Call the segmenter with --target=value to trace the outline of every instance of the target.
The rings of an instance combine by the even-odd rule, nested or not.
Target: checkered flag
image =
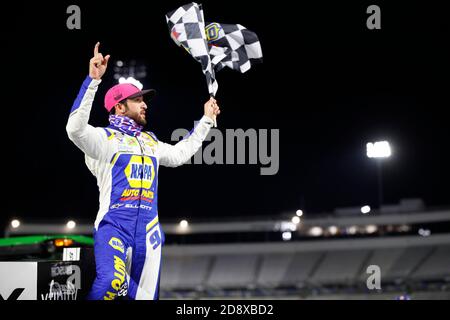
[[[239,72],[243,73],[250,69],[252,64],[262,62],[262,52],[260,43],[256,34],[239,24],[229,24],[209,23],[205,28],[208,44],[210,47],[209,53],[212,61],[213,66],[217,72],[224,67],[228,67]]]
[[[205,33],[205,23],[201,6],[196,3],[189,3],[167,14],[166,17],[172,39],[180,46],[187,50],[197,61],[201,63],[202,69],[206,77],[207,82],[210,95],[214,97],[216,94],[218,88],[218,84],[215,79],[215,75],[209,52],[208,42]]]
[[[215,72],[227,67],[243,73],[250,69],[252,64],[262,61],[262,52],[260,43],[255,33],[238,24],[230,24],[208,23],[206,28],[202,7],[195,2],[185,5],[167,14],[166,17],[172,39],[180,46],[187,50],[195,59],[201,63],[203,72],[205,74],[210,95],[214,98],[218,88],[218,84],[215,78]]]

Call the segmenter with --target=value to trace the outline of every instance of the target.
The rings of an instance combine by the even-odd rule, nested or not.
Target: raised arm
[[[98,51],[100,43],[96,43],[94,50],[94,55],[89,64],[89,75],[84,81],[77,97],[72,107],[66,128],[69,139],[86,154],[92,158],[96,159],[100,158],[104,150],[106,138],[106,134],[102,128],[95,128],[88,124],[91,108],[97,89],[106,70],[108,61],[110,57],[109,54],[105,57]]]
[[[187,162],[197,151],[201,146],[213,124],[216,116],[220,113],[220,109],[213,97],[204,105],[204,115],[197,124],[188,137],[180,141],[176,144],[172,145],[161,142],[158,143],[159,151],[159,157],[160,165],[164,166],[173,167],[179,166]]]

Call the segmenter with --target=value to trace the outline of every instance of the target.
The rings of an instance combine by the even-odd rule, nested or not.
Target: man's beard
[[[146,120],[145,116],[143,117],[142,118],[140,114],[135,114],[137,115],[128,115],[128,117],[135,121],[138,124],[142,126],[145,126],[147,124],[147,120]]]
[[[142,126],[144,126],[148,123],[147,122],[145,118],[137,117],[137,119],[134,119],[136,123],[137,123]]]

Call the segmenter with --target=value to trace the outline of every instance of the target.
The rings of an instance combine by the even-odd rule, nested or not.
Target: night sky
[[[222,113],[218,119],[219,129],[280,129],[280,165],[277,175],[260,176],[260,165],[188,165],[174,169],[159,167],[159,214],[162,222],[184,217],[189,219],[263,216],[273,218],[283,213],[301,208],[309,214],[325,212],[341,206],[377,205],[376,163],[366,157],[366,142],[382,139],[390,140],[394,155],[382,165],[385,203],[398,203],[399,199],[421,197],[429,207],[450,205],[448,186],[450,177],[448,143],[450,129],[448,117],[450,77],[449,19],[444,9],[427,1],[390,3],[374,2],[347,3],[329,1],[293,6],[292,2],[264,4],[260,1],[204,1],[203,5],[206,21],[239,23],[258,34],[265,61],[243,74],[227,69],[217,73],[219,88],[217,97]],[[4,134],[3,144],[4,178],[3,205],[0,223],[5,224],[11,217],[64,219],[68,217],[94,220],[98,207],[98,191],[95,179],[85,166],[83,153],[68,139],[65,128],[72,104],[88,71],[88,65],[96,41],[101,41],[100,52],[111,55],[110,64],[95,98],[90,124],[97,126],[108,126],[107,113],[103,106],[103,97],[109,87],[115,84],[113,68],[114,61],[135,59],[147,66],[147,76],[142,83],[159,91],[149,106],[147,129],[153,131],[161,141],[169,142],[172,131],[177,128],[192,129],[193,121],[201,118],[208,93],[200,65],[170,39],[164,14],[188,2],[148,1],[129,1],[122,2],[59,2],[16,4],[5,12],[1,30],[3,89],[2,99]],[[371,3],[381,6],[381,30],[368,30],[366,9]],[[66,7],[77,3],[81,9],[81,30],[68,30]]]

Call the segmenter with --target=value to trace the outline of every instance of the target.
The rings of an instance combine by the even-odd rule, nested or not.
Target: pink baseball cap
[[[139,88],[134,85],[130,83],[123,83],[114,86],[108,90],[106,94],[104,99],[105,107],[109,113],[112,108],[122,100],[130,98],[130,99],[145,95],[146,94],[150,94],[150,97],[153,97],[155,95],[156,91],[153,89],[140,90]]]

